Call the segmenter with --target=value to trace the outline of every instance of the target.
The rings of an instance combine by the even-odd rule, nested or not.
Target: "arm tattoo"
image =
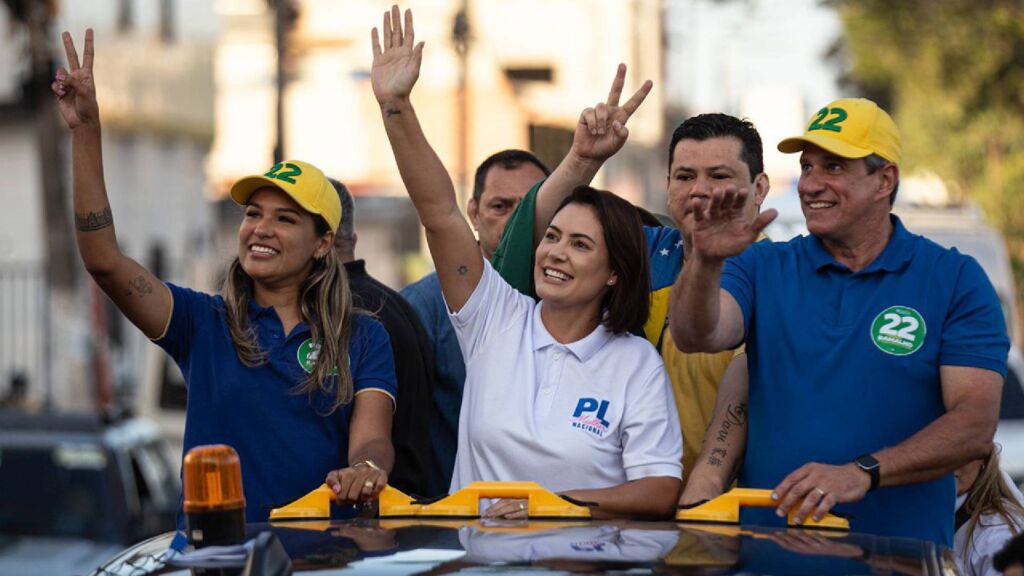
[[[146,296],[153,292],[152,285],[144,276],[141,275],[128,282],[128,289],[127,296],[137,295],[140,299]]]
[[[88,232],[101,230],[113,224],[112,214],[110,208],[108,207],[98,212],[90,212],[86,214],[75,213],[75,220],[76,226],[79,231]]]
[[[728,452],[722,448],[716,448],[712,450],[712,451],[707,460],[708,464],[717,467],[721,467],[723,463],[723,459],[727,456]]]
[[[457,268],[457,272],[460,276],[464,276],[468,273],[469,269],[466,265],[459,265]]]
[[[400,115],[401,113],[400,109],[394,108],[389,108],[385,110],[386,116],[388,118],[389,118],[396,115]]]
[[[725,442],[730,432],[733,427],[742,427],[746,421],[746,403],[740,403],[738,404],[730,404],[727,408],[727,417],[722,423],[717,435],[718,442]]]

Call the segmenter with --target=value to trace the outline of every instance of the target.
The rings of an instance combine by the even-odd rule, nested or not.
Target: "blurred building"
[[[660,3],[656,0],[525,0],[517,3],[495,0],[420,0],[402,4],[415,12],[417,40],[426,41],[422,73],[412,97],[427,135],[459,187],[464,201],[477,163],[504,148],[531,148],[553,167],[567,151],[581,109],[605,99],[618,61],[630,65],[624,100],[647,78],[661,82]],[[216,53],[216,136],[208,167],[215,196],[224,196],[235,178],[271,166],[277,141],[275,16],[290,10],[275,11],[273,6],[290,5],[295,16],[284,39],[283,156],[306,159],[347,184],[356,196],[395,198],[373,202],[373,216],[357,207],[361,255],[366,256],[371,273],[394,287],[405,283],[397,254],[418,248],[419,228],[394,225],[416,221],[397,173],[370,84],[370,28],[380,25],[391,0],[298,0],[289,3],[260,0],[223,0],[216,5],[224,29]],[[657,88],[631,123],[631,147],[644,148],[656,145],[661,139],[660,92]],[[615,190],[634,200],[642,200],[644,164],[621,159],[612,163],[599,185],[615,185]],[[457,21],[468,38],[463,61],[456,38]]]
[[[194,283],[209,251],[212,210],[206,199],[205,163],[213,136],[213,70],[211,53],[218,30],[211,4],[198,0],[82,0],[53,3],[45,31],[51,77],[56,66],[67,66],[59,31],[70,30],[81,56],[86,27],[96,30],[95,77],[104,130],[104,163],[107,188],[122,250],[165,279]],[[0,354],[0,393],[9,374],[26,376],[31,405],[50,403],[57,409],[92,409],[98,403],[112,407],[121,395],[133,396],[146,371],[153,347],[117,313],[81,269],[70,236],[57,254],[45,248],[64,232],[70,233],[70,142],[62,120],[54,117],[56,133],[53,150],[37,144],[48,139],[51,126],[41,121],[56,113],[49,91],[29,90],[30,76],[25,27],[10,21],[12,14],[0,6],[0,29],[11,36],[0,37],[1,54],[19,54],[21,65],[0,80],[0,94],[7,94],[6,105],[24,112],[4,115],[0,139],[0,164],[17,176],[7,179],[0,189],[6,207],[0,227],[10,234],[0,242],[0,282],[9,277],[0,292],[15,301],[0,310],[0,340],[21,344]],[[58,256],[68,261],[67,285],[58,286],[45,261]],[[55,211],[42,201],[47,178],[58,180],[60,206]],[[16,283],[9,278],[18,270],[35,282],[25,296],[25,278]],[[25,353],[27,346],[38,347],[39,353]]]

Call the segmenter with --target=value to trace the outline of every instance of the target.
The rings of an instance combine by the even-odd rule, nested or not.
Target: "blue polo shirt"
[[[247,522],[266,522],[271,508],[293,500],[322,484],[329,471],[347,466],[349,424],[353,402],[340,408],[326,416],[331,400],[323,394],[295,394],[292,390],[308,376],[298,357],[308,349],[311,329],[302,322],[286,336],[275,310],[250,301],[248,311],[261,349],[267,353],[268,363],[254,368],[244,366],[237,356],[227,323],[223,298],[168,284],[173,297],[173,311],[166,334],[156,342],[178,363],[188,387],[184,452],[198,445],[223,443],[233,447],[240,456]],[[393,360],[388,336],[381,324],[366,315],[353,315],[349,354],[355,394],[376,390],[394,398],[397,390]]]
[[[798,237],[786,243],[757,243],[725,264],[721,286],[733,296],[743,312],[749,367],[750,388],[748,442],[739,485],[771,489],[793,470],[809,462],[843,465],[861,455],[902,442],[945,413],[939,371],[943,365],[983,368],[1005,375],[1009,342],[998,298],[985,273],[974,259],[908,232],[896,216],[890,216],[895,229],[885,249],[868,267],[854,273],[834,259],[815,236]],[[852,514],[851,529],[886,536],[912,537],[952,545],[955,487],[952,473],[931,482],[877,489],[855,504],[836,506],[837,511]],[[780,523],[772,511],[750,510],[742,521],[768,525]]]

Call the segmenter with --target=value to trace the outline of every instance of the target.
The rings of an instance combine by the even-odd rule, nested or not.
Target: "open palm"
[[[97,122],[99,115],[93,76],[93,65],[94,53],[93,32],[90,28],[86,32],[82,64],[80,64],[71,36],[67,31],[62,34],[69,70],[60,67],[51,88],[57,97],[60,113],[69,127],[73,130],[84,124]]]
[[[725,189],[713,191],[710,200],[695,198],[689,199],[694,218],[693,235],[693,244],[698,254],[705,258],[721,260],[738,255],[750,245],[767,225],[777,216],[777,211],[769,210],[760,214],[752,221],[745,210],[747,199],[751,192],[748,188],[736,188],[731,186]]]
[[[376,27],[372,31],[373,60],[371,72],[371,84],[375,96],[379,102],[408,97],[418,78],[422,59],[423,42],[416,44],[411,10],[406,10],[404,32],[400,18],[401,14],[398,6],[393,6],[390,12],[384,14],[382,33],[383,38],[379,37]],[[383,39],[383,49],[380,43]]]

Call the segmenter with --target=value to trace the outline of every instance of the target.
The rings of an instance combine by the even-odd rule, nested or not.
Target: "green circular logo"
[[[924,341],[927,331],[925,321],[915,309],[904,306],[893,306],[884,310],[876,316],[871,327],[871,337],[876,347],[886,353],[900,356],[912,354],[920,348]]]
[[[308,373],[312,373],[318,358],[320,351],[320,347],[319,343],[315,343],[310,339],[306,339],[299,347],[297,351],[297,360],[301,367]],[[331,370],[330,375],[337,375],[337,368]]]

